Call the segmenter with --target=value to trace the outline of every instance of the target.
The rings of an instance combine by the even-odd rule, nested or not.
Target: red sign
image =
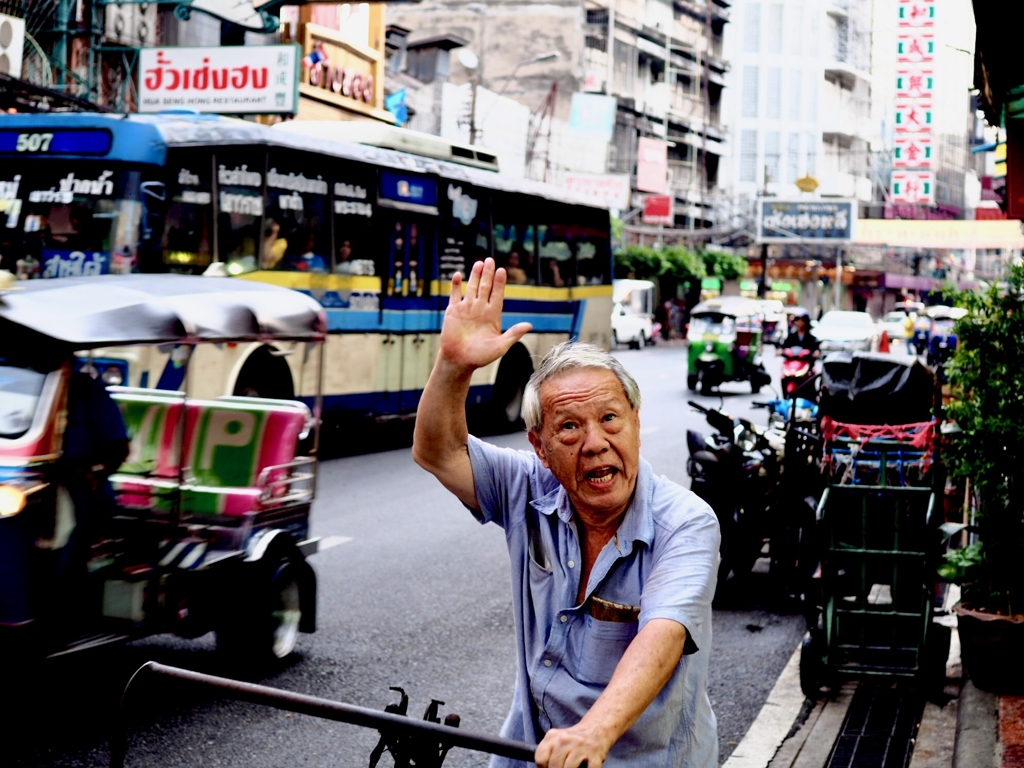
[[[932,138],[930,134],[914,133],[896,134],[894,141],[894,149],[893,164],[895,168],[912,169],[927,169],[932,167],[933,159],[933,149]]]
[[[674,202],[673,197],[669,195],[648,195],[645,197],[642,218],[643,224],[666,225],[672,225],[674,222],[673,206]]]
[[[664,141],[643,137],[638,140],[637,190],[662,194],[667,193],[668,189],[667,175],[668,171],[667,154],[668,144]]]

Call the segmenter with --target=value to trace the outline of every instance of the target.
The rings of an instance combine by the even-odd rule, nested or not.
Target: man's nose
[[[598,424],[591,423],[586,426],[585,437],[585,441],[583,445],[583,452],[588,455],[596,455],[604,452],[609,449],[609,444],[606,436],[604,432]]]

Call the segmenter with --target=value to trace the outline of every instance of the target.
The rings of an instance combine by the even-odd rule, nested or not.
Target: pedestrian
[[[715,513],[694,494],[656,474],[640,454],[640,394],[635,381],[615,358],[592,345],[565,342],[546,354],[526,387],[523,410],[532,452],[498,448],[468,435],[464,410],[473,372],[496,361],[531,329],[525,322],[500,331],[506,275],[491,259],[474,265],[463,296],[461,274],[453,278],[436,361],[419,405],[412,455],[483,522],[503,527],[511,561],[518,669],[512,706],[501,732],[506,737],[539,743],[536,758],[540,767],[662,766],[705,768],[717,766],[716,722],[707,693],[708,660],[711,646],[711,602],[715,590],[720,537]],[[526,765],[495,756],[490,765],[505,768]]]

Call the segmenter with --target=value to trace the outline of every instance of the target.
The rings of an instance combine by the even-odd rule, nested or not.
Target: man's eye
[[[603,421],[611,421],[615,419],[616,418],[616,414],[612,413],[608,413],[603,417]]]
[[[571,430],[575,429],[577,425],[573,422],[564,422],[561,428],[564,430]]]

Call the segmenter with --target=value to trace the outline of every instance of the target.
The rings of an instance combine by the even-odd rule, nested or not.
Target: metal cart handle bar
[[[142,681],[155,676],[169,678],[222,692],[226,698],[274,707],[278,709],[374,729],[418,737],[433,737],[435,744],[440,743],[447,747],[459,747],[534,763],[535,746],[524,742],[465,731],[438,723],[416,720],[403,716],[334,701],[164,665],[151,661],[140,667],[133,675],[126,686],[119,704],[115,729],[111,739],[110,768],[123,768],[126,755],[130,707],[128,694],[135,693]]]

